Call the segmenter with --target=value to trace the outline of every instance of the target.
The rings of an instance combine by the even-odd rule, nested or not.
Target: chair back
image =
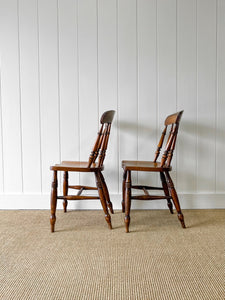
[[[110,110],[103,113],[100,120],[101,126],[97,136],[97,138],[92,151],[89,157],[88,166],[89,168],[94,163],[98,157],[98,167],[102,167],[105,158],[108,142],[111,128],[111,124],[113,120],[115,112],[114,110]]]
[[[168,116],[165,121],[165,127],[162,133],[157,149],[155,153],[155,157],[154,162],[156,162],[160,154],[161,149],[163,145],[167,130],[168,127],[170,127],[169,133],[164,152],[161,158],[161,167],[166,166],[166,167],[170,167],[171,162],[176,143],[177,136],[179,127],[179,123],[183,113],[183,111],[181,111],[174,114]]]

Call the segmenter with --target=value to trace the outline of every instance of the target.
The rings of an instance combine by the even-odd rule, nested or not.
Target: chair
[[[51,228],[51,232],[54,232],[55,225],[56,219],[56,213],[57,199],[63,199],[64,212],[68,211],[67,210],[67,206],[68,200],[100,199],[105,215],[106,222],[107,222],[110,229],[112,229],[111,220],[108,210],[113,214],[113,208],[110,199],[107,186],[104,179],[102,172],[104,168],[103,164],[105,157],[108,142],[110,133],[111,125],[115,112],[116,111],[111,110],[103,113],[100,120],[101,126],[99,131],[97,137],[95,144],[91,153],[88,161],[84,162],[76,161],[63,161],[59,164],[49,167],[53,172],[53,178],[51,196],[51,215],[50,220]],[[96,182],[96,187],[85,186],[77,185],[69,185],[68,180],[68,172],[91,172],[95,174]],[[63,182],[63,195],[58,197],[57,188],[58,184],[57,181],[57,171],[64,171]],[[81,195],[84,190],[98,190],[98,196]],[[77,195],[68,195],[68,189],[73,189],[78,190]]]
[[[177,211],[178,217],[180,221],[183,228],[185,228],[184,218],[180,206],[179,201],[173,182],[169,173],[172,170],[171,163],[176,142],[179,124],[183,111],[181,111],[174,114],[168,116],[165,121],[165,127],[162,133],[155,155],[154,161],[130,161],[124,160],[122,161],[123,175],[123,184],[122,189],[123,193],[122,208],[122,212],[125,212],[125,222],[126,232],[129,232],[130,217],[131,199],[138,200],[151,200],[166,199],[171,214],[173,214],[173,206],[171,200],[172,200],[174,204]],[[131,173],[132,171],[151,172],[158,172],[160,176],[162,187],[153,187],[146,185],[132,185]],[[165,149],[160,162],[157,161],[162,147],[167,130],[167,127],[170,127],[168,138]],[[165,195],[150,195],[148,190],[163,190]],[[143,190],[144,194],[138,195],[132,195],[132,189]]]

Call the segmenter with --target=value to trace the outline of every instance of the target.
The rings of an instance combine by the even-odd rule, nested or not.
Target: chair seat
[[[158,172],[171,171],[172,167],[167,167],[165,166],[161,167],[161,163],[160,162],[144,161],[135,161],[123,160],[122,163],[122,167],[125,171],[128,170],[133,171],[131,170],[138,171],[143,171]]]
[[[79,161],[63,161],[61,163],[50,167],[50,170],[61,171],[66,171],[85,172],[95,172],[100,170],[101,172],[104,168],[103,164],[100,168],[97,163],[93,163],[90,168],[89,166],[88,168],[88,163],[87,161],[83,162]]]

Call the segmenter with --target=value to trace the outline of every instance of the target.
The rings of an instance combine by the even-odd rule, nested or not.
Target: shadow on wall
[[[209,123],[206,119],[205,122],[207,122],[203,124],[195,122],[190,122],[186,120],[182,120],[180,126],[182,133],[183,135],[183,132],[187,133],[193,136],[201,135],[201,138],[204,138],[208,140],[211,139],[213,140],[217,134],[217,136],[219,136],[223,137],[225,141],[225,130],[222,130],[218,128],[216,128],[216,124],[209,124]]]
[[[185,120],[183,121],[182,119],[180,126],[178,139],[180,139],[183,134],[188,134],[188,136],[192,136],[194,140],[195,138],[196,140],[197,136],[201,136],[201,138],[205,138],[208,142],[210,140],[214,141],[216,135],[221,138],[225,141],[225,130],[222,130],[215,127],[217,126],[203,124],[190,122]],[[137,132],[137,128],[140,133],[148,134],[152,132],[153,132],[158,135],[158,138],[160,138],[158,131],[159,130],[160,134],[163,129],[164,123],[159,129],[155,128],[151,129],[149,126],[145,126],[139,123],[130,122],[122,121],[118,121],[118,126],[116,123],[115,125],[119,130],[130,133],[134,134]]]
[[[151,135],[151,131],[154,135],[156,132],[156,128],[150,129],[150,127],[142,125],[139,123],[129,122],[123,121],[119,121],[118,124],[118,129],[122,131],[123,132],[134,135],[136,133],[137,135],[137,129],[138,131],[138,132],[143,134],[145,135],[149,135],[149,132]]]
[[[190,188],[190,192],[215,192],[215,185],[220,190],[224,190],[224,182],[219,178],[215,178],[216,174],[216,165],[220,155],[222,156],[225,148],[225,130],[223,130],[216,128],[215,124],[209,124],[206,119],[206,124],[201,123],[191,122],[184,120],[180,126],[181,133],[178,139],[178,162],[180,181],[178,177],[179,187],[181,183],[181,190],[188,191]],[[198,190],[199,187],[202,190]]]

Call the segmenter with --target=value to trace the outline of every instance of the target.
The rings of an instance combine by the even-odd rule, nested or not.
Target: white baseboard
[[[50,195],[46,194],[0,194],[0,209],[50,209]],[[225,209],[225,194],[188,194],[180,193],[179,196],[180,204],[182,209]],[[167,205],[165,200],[151,201],[138,201],[132,200],[132,209],[167,209]],[[83,201],[68,201],[68,209],[101,209],[100,201],[96,200],[87,200]],[[121,209],[121,194],[111,194],[111,200],[113,204],[114,209]],[[62,201],[59,199],[57,207],[58,209],[62,209]]]

